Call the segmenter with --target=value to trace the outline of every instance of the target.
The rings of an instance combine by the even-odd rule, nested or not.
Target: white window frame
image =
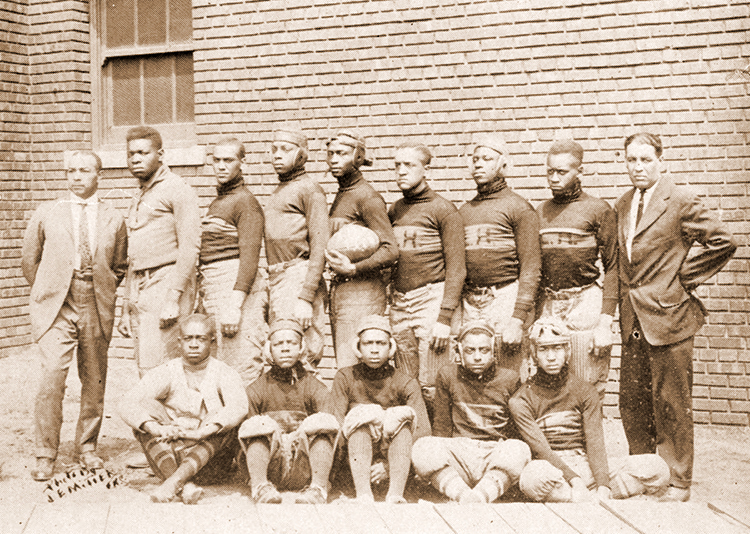
[[[112,59],[137,56],[144,56],[168,53],[195,52],[194,41],[179,43],[169,43],[107,49],[105,42],[104,11],[99,4],[107,0],[90,0],[90,57],[92,108],[92,140],[94,149],[100,155],[104,168],[127,168],[125,134],[130,126],[112,126],[111,80],[104,72],[105,64]],[[200,166],[205,164],[206,158],[205,147],[198,146],[195,120],[191,123],[172,123],[151,125],[161,133],[164,140],[165,163],[172,166]]]

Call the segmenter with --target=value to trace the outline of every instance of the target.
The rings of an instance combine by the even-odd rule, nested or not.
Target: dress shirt
[[[626,245],[629,262],[631,259],[632,244],[636,230],[636,223],[638,208],[638,204],[640,200],[640,195],[643,194],[643,214],[645,214],[647,209],[648,204],[658,183],[658,181],[648,188],[643,190],[636,188],[634,194],[630,209],[628,231]]]
[[[90,251],[92,258],[95,256],[97,242],[98,193],[95,193],[86,200],[71,193],[70,198],[72,218],[72,231],[74,242],[74,269],[81,269],[81,258],[79,250],[79,244],[80,234],[79,227],[82,210],[82,206],[86,204],[86,210]]]

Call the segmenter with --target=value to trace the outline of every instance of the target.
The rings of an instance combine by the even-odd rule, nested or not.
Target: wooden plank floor
[[[241,499],[228,502],[191,506],[179,504],[39,504],[35,506],[0,506],[0,533],[5,534],[131,534],[145,532],[156,534],[311,534],[390,534],[426,532],[452,534],[527,534],[531,533],[580,534],[662,534],[669,533],[692,534],[750,534],[750,529],[726,514],[703,503],[659,503],[640,501],[610,501],[606,503],[558,504],[507,503],[490,505],[420,504],[389,505],[383,503],[360,505],[355,503],[318,505],[254,505]]]

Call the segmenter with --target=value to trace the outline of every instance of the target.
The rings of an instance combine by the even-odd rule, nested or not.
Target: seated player
[[[236,451],[236,428],[245,417],[248,409],[247,398],[240,375],[226,364],[210,356],[211,347],[215,340],[214,322],[203,314],[192,314],[180,323],[182,357],[173,359],[149,371],[134,388],[123,397],[120,406],[120,413],[125,422],[132,427],[153,471],[164,482],[150,495],[154,502],[171,502],[179,496],[185,504],[195,503],[202,494],[202,489],[190,481],[212,460],[223,465],[213,466],[228,471]]]
[[[241,426],[238,434],[241,446],[246,458],[253,498],[258,503],[281,503],[282,499],[277,488],[295,491],[302,490],[296,497],[296,503],[321,504],[327,501],[329,475],[333,460],[334,442],[340,426],[334,416],[320,411],[327,399],[328,390],[315,374],[305,369],[301,361],[306,352],[302,328],[297,320],[281,319],[271,323],[268,349],[263,349],[271,366],[260,378],[248,387],[249,417]]]
[[[330,410],[342,426],[341,434],[348,444],[348,457],[357,498],[361,502],[374,502],[371,483],[379,483],[390,479],[385,501],[391,503],[406,503],[403,494],[410,468],[412,444],[414,440],[430,434],[430,426],[419,383],[391,365],[390,361],[395,354],[396,346],[391,334],[389,319],[371,314],[360,321],[352,348],[360,363],[339,370],[335,376],[330,397]]]
[[[530,449],[524,442],[511,438],[514,434],[507,403],[519,385],[519,372],[496,365],[493,351],[496,333],[489,324],[481,319],[464,324],[457,338],[461,364],[451,364],[443,367],[438,374],[435,399],[433,436],[423,437],[414,444],[412,459],[417,475],[453,501],[460,503],[491,503],[516,483],[523,468],[530,460]]]
[[[579,502],[593,499],[626,498],[641,494],[655,494],[666,490],[671,475],[665,460],[654,454],[629,456],[617,462],[617,469],[609,470],[605,446],[600,398],[595,387],[582,379],[568,372],[568,363],[571,353],[570,334],[564,324],[552,318],[542,318],[532,326],[530,336],[533,357],[538,368],[537,372],[510,400],[511,412],[522,436],[530,446],[535,459],[523,471],[520,478],[520,489],[529,497],[537,501],[560,502]]]

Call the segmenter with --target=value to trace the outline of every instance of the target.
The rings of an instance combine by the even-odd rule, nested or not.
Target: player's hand
[[[153,421],[150,421],[143,425],[144,430],[150,434],[157,437],[157,441],[169,442],[179,438],[182,431],[178,426],[172,425],[162,425]]]
[[[117,327],[118,332],[125,338],[130,338],[132,335],[131,319],[130,316],[129,305],[126,301],[122,306],[122,313],[119,321]]]
[[[519,318],[511,317],[506,326],[501,330],[501,338],[503,343],[507,345],[520,345],[523,338],[523,323]]]
[[[181,294],[179,291],[169,290],[162,306],[159,318],[160,326],[161,329],[165,329],[170,327],[176,323],[179,316],[179,299]]]
[[[384,483],[388,480],[388,473],[386,467],[383,462],[375,462],[371,467],[371,484],[376,485]]]
[[[432,329],[431,346],[432,349],[437,352],[443,352],[448,347],[451,329],[450,326],[440,323],[435,323]]]
[[[304,331],[311,326],[313,313],[313,308],[311,303],[298,298],[295,303],[294,308],[294,317],[295,317]]]
[[[605,486],[600,486],[597,488],[596,495],[597,499],[601,501],[603,500],[607,500],[611,499],[611,490],[609,487]]]
[[[326,260],[328,261],[329,266],[336,274],[344,276],[353,276],[356,272],[356,266],[351,262],[347,256],[335,250],[326,250],[325,253]]]
[[[593,331],[593,353],[595,357],[599,357],[602,349],[607,349],[613,345],[614,338],[612,331],[611,331],[612,317],[603,313],[600,317],[599,321]]]
[[[593,496],[586,486],[584,482],[580,477],[576,477],[570,481],[570,483],[572,490],[571,494],[572,502],[585,502],[593,500]]]
[[[239,325],[241,318],[241,309],[230,305],[224,307],[220,312],[220,319],[222,335],[230,338],[235,336],[239,330]]]

